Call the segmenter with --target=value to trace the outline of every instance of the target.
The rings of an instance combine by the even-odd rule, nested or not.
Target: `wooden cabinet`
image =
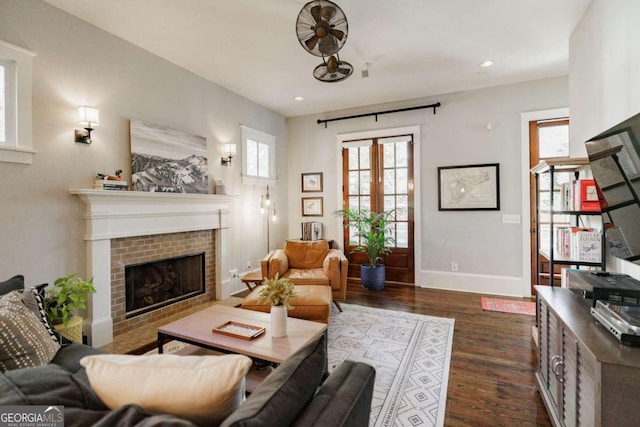
[[[640,348],[624,346],[591,316],[588,305],[569,289],[553,287],[537,286],[538,334],[538,365],[536,375],[538,387],[553,424],[565,427],[590,426],[598,427],[617,426],[636,426],[640,417],[640,405],[637,398],[640,394]]]

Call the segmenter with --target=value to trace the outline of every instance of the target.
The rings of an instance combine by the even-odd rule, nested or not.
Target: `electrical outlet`
[[[502,216],[502,222],[506,224],[519,224],[521,223],[521,219],[520,215],[506,215],[506,214]]]
[[[451,271],[453,272],[457,272],[458,270],[458,263],[453,261],[451,263]]]
[[[248,262],[247,260],[247,270],[250,271],[252,270],[252,267],[250,259]]]
[[[238,277],[238,269],[231,269],[229,272],[230,278],[233,279],[237,279]]]

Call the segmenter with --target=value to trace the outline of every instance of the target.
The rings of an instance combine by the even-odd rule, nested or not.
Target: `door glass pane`
[[[399,220],[404,220],[404,221],[408,220],[408,196],[404,195],[400,195],[402,196],[396,196],[396,207],[398,210],[396,213],[396,218]]]
[[[363,171],[361,172],[360,173],[360,194],[370,194],[370,187],[371,175],[370,171]]]
[[[408,248],[408,225],[405,221],[396,223],[396,247],[401,248]]]
[[[360,163],[359,168],[362,169],[369,169],[370,167],[370,148],[368,147],[360,147],[359,150],[359,155]]]
[[[348,168],[349,170],[353,170],[358,169],[359,163],[359,157],[358,155],[359,151],[358,147],[351,147],[349,148],[348,149]]]
[[[407,175],[408,171],[407,168],[400,168],[396,169],[396,193],[408,193],[408,184]]]
[[[361,197],[360,198],[360,209],[372,210],[371,209],[371,200],[370,196],[363,196]]]
[[[539,150],[539,158],[562,157],[569,157],[569,128],[568,123],[556,126],[544,126],[538,128]]]
[[[394,196],[384,196],[384,210],[387,211],[395,208],[396,207],[395,204],[396,201]]]
[[[408,167],[408,145],[407,147],[408,142],[399,142],[395,143],[396,159],[396,167]]]
[[[353,171],[348,174],[349,179],[348,186],[348,194],[350,195],[354,195],[360,193],[358,192],[359,186],[359,172],[353,172]]]
[[[393,169],[385,169],[383,175],[383,190],[385,194],[392,194],[396,192],[395,189],[395,170]]]
[[[395,145],[391,143],[386,143],[388,144],[383,144],[383,167],[386,168],[393,168],[395,165],[395,158],[394,154],[395,150]]]

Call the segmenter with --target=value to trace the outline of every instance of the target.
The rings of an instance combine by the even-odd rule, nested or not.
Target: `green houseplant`
[[[288,310],[292,308],[289,300],[296,295],[294,285],[288,278],[280,278],[277,273],[273,279],[264,278],[263,286],[259,293],[259,300],[267,302],[271,304],[270,316],[271,324],[271,336],[276,338],[286,336],[287,330],[287,318]]]
[[[72,340],[82,342],[82,337],[81,333],[82,319],[78,314],[78,310],[86,308],[87,294],[96,292],[92,279],[87,281],[82,279],[75,274],[71,274],[68,276],[56,279],[53,288],[47,289],[45,297],[45,310],[49,320],[57,331],[62,335]]]
[[[383,255],[391,254],[391,247],[396,243],[392,231],[387,226],[396,209],[376,213],[366,209],[357,210],[346,207],[344,209],[336,211],[336,215],[343,218],[345,226],[354,230],[354,240],[349,243],[355,245],[352,251],[364,253],[367,258],[367,264],[361,265],[361,280],[365,288],[376,290],[384,289],[385,271],[384,264],[380,263]]]

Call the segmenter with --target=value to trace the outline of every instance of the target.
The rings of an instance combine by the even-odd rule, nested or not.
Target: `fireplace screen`
[[[127,318],[142,314],[197,295],[203,294],[205,290],[205,253],[200,253],[166,259],[145,263],[125,266],[126,314]]]

